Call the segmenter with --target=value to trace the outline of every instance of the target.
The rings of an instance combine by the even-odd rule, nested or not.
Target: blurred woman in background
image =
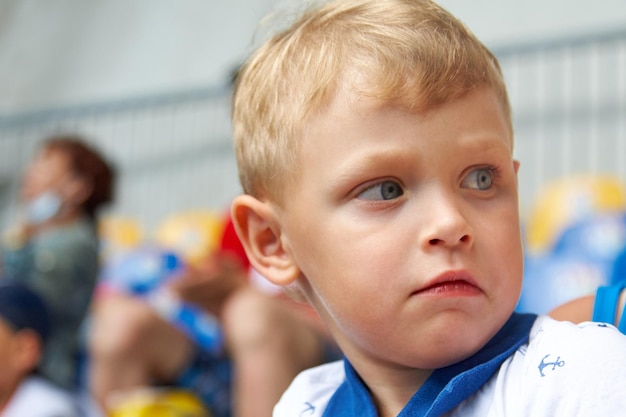
[[[44,355],[41,371],[49,379],[67,389],[77,388],[77,354],[79,329],[88,309],[99,272],[99,254],[96,225],[97,214],[100,207],[112,201],[115,175],[114,170],[101,154],[84,142],[80,136],[53,136],[45,140],[24,173],[20,191],[20,220],[9,229],[2,242],[2,271],[5,276],[25,283],[39,293],[50,308],[52,330]]]

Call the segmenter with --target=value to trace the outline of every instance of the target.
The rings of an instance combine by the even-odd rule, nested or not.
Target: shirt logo
[[[551,365],[551,371],[553,371],[558,367],[562,367],[565,365],[565,361],[561,360],[559,355],[553,362],[546,362],[545,360],[552,355],[548,354],[542,358],[541,362],[538,366],[538,367],[541,377],[545,377],[544,370],[545,368],[549,368]]]
[[[308,402],[306,402],[303,404],[307,407],[299,414],[299,417],[311,416],[314,414],[315,410],[315,406]]]

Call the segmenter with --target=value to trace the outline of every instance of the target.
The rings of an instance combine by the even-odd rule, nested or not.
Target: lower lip
[[[480,289],[464,281],[455,281],[453,282],[446,282],[432,286],[417,292],[413,295],[421,295],[445,297],[475,296],[481,294]]]

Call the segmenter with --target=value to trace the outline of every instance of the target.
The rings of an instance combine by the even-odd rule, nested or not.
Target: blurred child
[[[598,288],[595,294],[580,297],[558,306],[548,314],[553,318],[559,320],[569,321],[575,323],[580,323],[592,320],[598,322],[603,322],[611,324],[617,327],[622,333],[626,333],[626,322],[624,314],[624,310],[626,303],[626,284],[615,284],[608,286],[603,286]]]
[[[254,268],[270,280],[304,296],[319,313],[345,354],[345,360],[309,370],[297,377],[274,410],[274,416],[589,416],[616,416],[626,408],[626,338],[613,328],[592,323],[577,326],[543,317],[513,313],[521,291],[523,262],[518,209],[517,172],[520,164],[514,160],[511,112],[504,82],[497,60],[461,23],[435,3],[427,0],[335,0],[305,13],[286,30],[272,37],[248,60],[239,76],[234,98],[233,125],[240,176],[245,193],[234,200],[231,214]]]
[[[3,279],[0,283],[0,417],[70,417],[77,416],[75,405],[70,395],[34,373],[40,360],[49,331],[49,316],[43,301],[26,286],[8,281]]]
[[[247,258],[229,221],[222,240],[229,240],[229,250],[210,255],[197,265],[187,265],[183,272],[165,283],[163,289],[175,299],[201,308],[217,319],[225,340],[225,348],[217,350],[204,347],[161,314],[158,306],[145,299],[116,291],[99,291],[95,302],[90,337],[90,390],[101,410],[110,412],[124,406],[136,392],[143,393],[146,387],[162,387],[189,392],[199,397],[215,417],[270,417],[274,405],[294,377],[302,370],[338,357],[329,336],[317,316],[308,309],[264,291],[250,282]]]
[[[593,315],[595,296],[593,295],[588,295],[571,300],[558,306],[549,312],[549,316],[557,320],[564,321],[569,321],[575,323],[580,323],[591,320]]]
[[[5,276],[27,284],[43,298],[49,309],[53,329],[48,340],[40,372],[56,383],[68,389],[76,388],[78,376],[79,329],[87,313],[99,271],[98,248],[96,222],[99,209],[112,200],[115,174],[109,162],[80,137],[72,135],[45,138],[25,171],[20,189],[21,217],[4,236],[0,253],[2,259],[0,266]]]

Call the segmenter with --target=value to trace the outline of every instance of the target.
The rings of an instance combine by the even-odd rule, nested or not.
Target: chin
[[[460,326],[454,327],[447,331],[439,342],[431,348],[432,355],[434,360],[437,364],[436,368],[448,366],[466,359],[481,350],[495,335],[502,326],[508,317],[501,323],[492,321],[488,324],[484,323],[474,322],[475,325],[460,323]]]
[[[432,362],[433,366],[431,369],[437,369],[453,365],[466,359],[477,353],[485,345],[482,343],[477,343],[471,344],[464,344],[452,343],[444,350],[432,353],[435,355]]]

